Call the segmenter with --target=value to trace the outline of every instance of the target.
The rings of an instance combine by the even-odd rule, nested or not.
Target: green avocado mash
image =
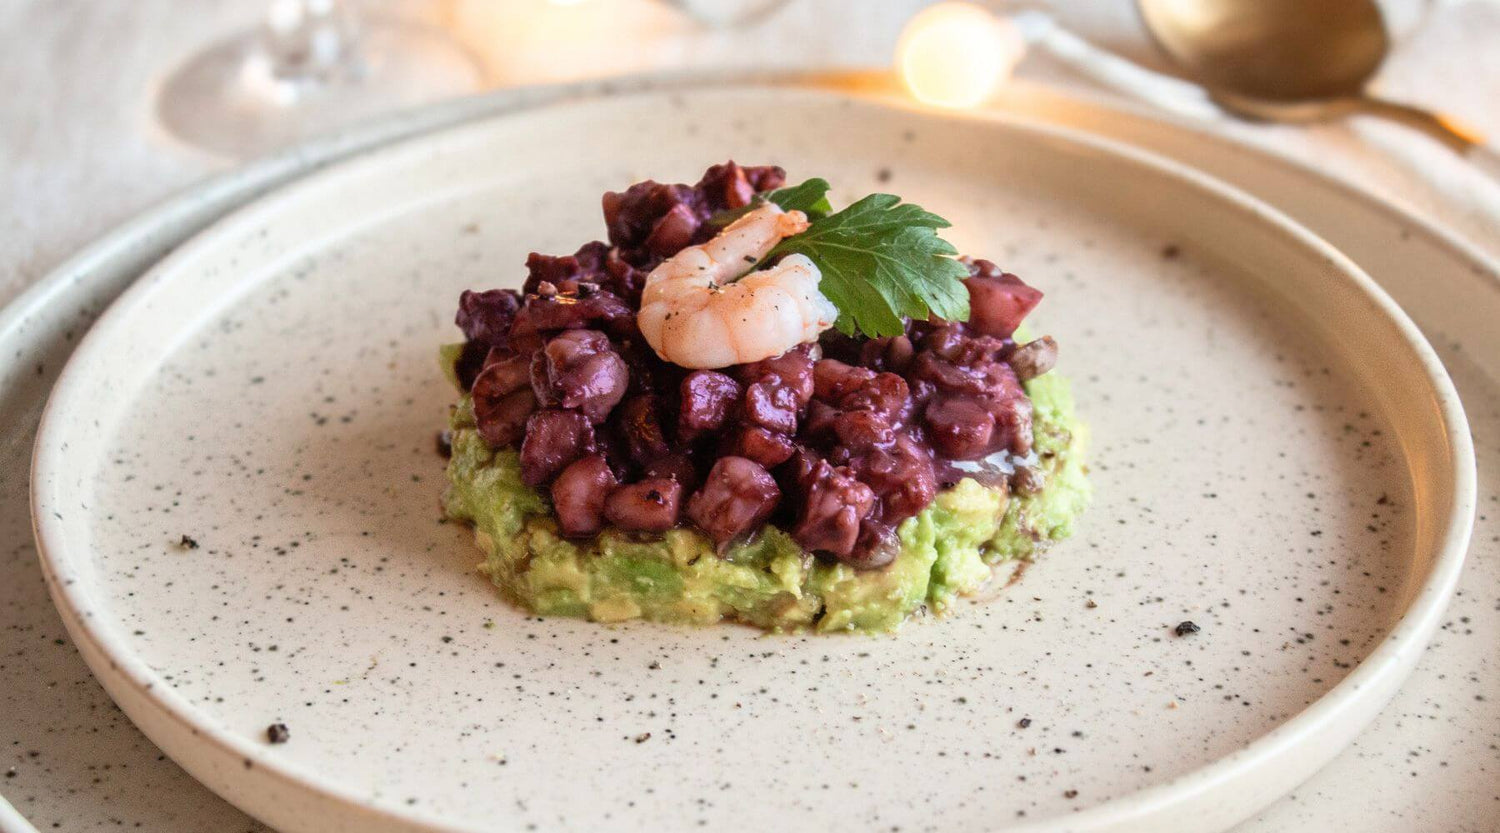
[[[1045,488],[1038,494],[1011,497],[966,478],[938,496],[932,505],[899,526],[900,554],[888,567],[864,571],[815,559],[781,530],[769,524],[755,537],[718,556],[710,539],[685,526],[649,540],[608,528],[593,540],[569,540],[559,535],[547,496],[523,484],[515,451],[490,451],[477,433],[467,395],[452,414],[452,453],[443,508],[450,519],[471,522],[486,560],[478,566],[510,600],[540,615],[583,617],[604,623],[638,618],[664,622],[709,624],[730,619],[773,631],[892,631],[921,606],[946,614],[958,597],[980,590],[1000,564],[1030,560],[1045,543],[1071,535],[1073,522],[1090,498],[1083,459],[1086,431],[1074,418],[1072,397],[1066,380],[1051,373],[1026,383],[1034,408],[1035,445],[1047,476]]]

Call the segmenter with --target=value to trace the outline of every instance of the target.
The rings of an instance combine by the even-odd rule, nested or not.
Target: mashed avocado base
[[[451,520],[471,522],[486,560],[478,566],[511,601],[539,615],[581,617],[604,623],[632,619],[695,624],[737,621],[774,631],[892,631],[921,606],[944,615],[958,597],[979,591],[1002,563],[1031,560],[1045,543],[1068,537],[1090,494],[1083,457],[1087,431],[1076,420],[1068,381],[1051,373],[1025,384],[1034,409],[1035,443],[1047,485],[1036,495],[1012,495],[965,478],[897,529],[901,553],[885,568],[864,571],[814,558],[780,529],[768,524],[752,539],[717,555],[711,541],[692,527],[679,527],[651,540],[609,528],[592,540],[571,540],[560,536],[547,497],[522,483],[518,455],[512,450],[491,451],[477,434],[467,396],[452,415],[452,451],[443,508]]]

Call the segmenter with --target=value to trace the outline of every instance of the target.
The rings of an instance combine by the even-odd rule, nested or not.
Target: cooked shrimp
[[[639,329],[661,358],[687,368],[704,369],[747,363],[777,356],[799,344],[813,340],[836,321],[838,310],[818,289],[821,273],[809,259],[799,254],[788,255],[768,269],[744,273],[786,237],[805,231],[809,223],[801,211],[783,212],[778,206],[768,203],[743,215],[706,243],[685,248],[655,268],[647,277],[638,318]]]

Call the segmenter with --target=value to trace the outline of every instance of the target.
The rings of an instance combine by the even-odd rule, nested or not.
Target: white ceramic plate
[[[643,826],[669,812],[723,826],[843,820],[977,829],[1018,817],[1061,817],[1050,828],[1233,822],[1306,775],[1370,718],[1408,669],[1443,603],[1472,509],[1472,460],[1452,389],[1410,325],[1347,261],[1270,213],[1188,174],[1060,134],[977,120],[964,122],[807,94],[720,92],[564,107],[434,137],[343,167],[240,213],[172,257],[106,315],[63,376],[42,429],[35,482],[39,537],[70,627],[111,693],[156,742],[226,797],[285,829],[451,826]],[[431,524],[439,464],[428,451],[447,394],[429,368],[459,287],[499,282],[531,247],[560,251],[597,232],[597,192],[641,175],[684,178],[726,154],[831,177],[851,196],[891,169],[892,188],[951,217],[960,248],[995,255],[1051,293],[1043,319],[1060,338],[1096,436],[1098,499],[1080,540],[1058,549],[1010,593],[889,640],[757,639],[748,633],[529,621],[499,604],[466,568],[474,558],[460,531]],[[294,742],[267,748],[258,738],[273,719],[293,726]],[[1192,640],[1169,639],[1166,628],[1185,617],[1207,626]],[[773,140],[742,114],[769,109],[779,115]],[[184,532],[205,543],[190,554],[169,545]],[[665,134],[653,126],[685,119],[699,129]]]

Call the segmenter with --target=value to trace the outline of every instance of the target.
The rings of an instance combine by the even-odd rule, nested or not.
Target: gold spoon
[[[1228,112],[1256,120],[1298,123],[1329,120],[1357,113],[1384,117],[1426,132],[1494,176],[1500,179],[1500,155],[1473,129],[1448,116],[1372,95],[1365,87],[1388,53],[1391,43],[1380,11],[1374,0],[1136,0],[1147,29],[1165,51],[1207,89],[1213,100]]]

